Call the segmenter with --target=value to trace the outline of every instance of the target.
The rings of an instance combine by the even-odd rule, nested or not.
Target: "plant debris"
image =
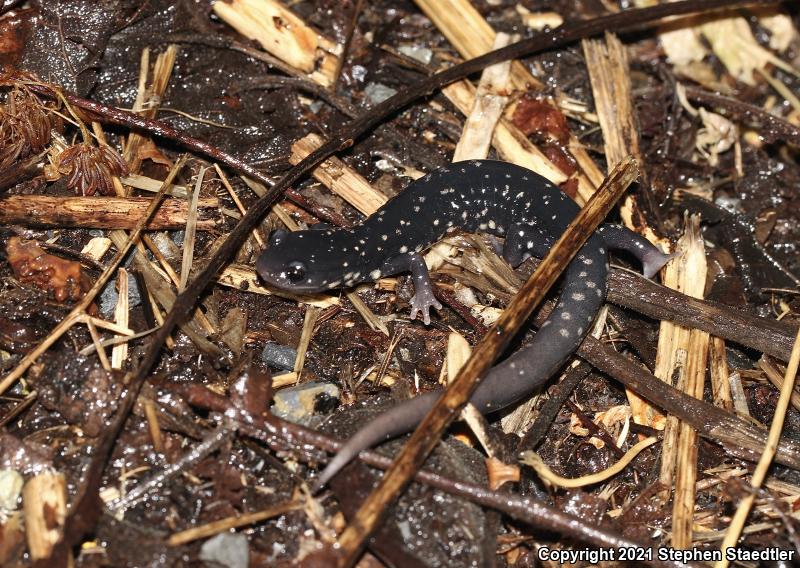
[[[0,3],[0,252],[0,566],[329,566],[530,566],[557,560],[595,562],[601,553],[634,552],[642,563],[675,566],[721,558],[725,547],[737,562],[797,561],[800,548],[795,510],[800,502],[800,393],[795,385],[800,299],[800,11],[790,2],[719,0],[654,3],[518,0],[299,0],[10,1]],[[451,234],[425,255],[441,308],[428,325],[409,317],[414,284],[403,274],[340,292],[305,297],[272,290],[255,274],[255,258],[284,230],[355,226],[423,174],[474,151],[536,170],[583,206],[617,164],[635,157],[641,175],[609,217],[677,255],[655,281],[644,280],[626,253],[611,257],[608,302],[573,358],[540,394],[508,411],[485,417],[467,407],[421,468],[408,468],[413,484],[368,517],[364,505],[408,437],[366,451],[320,492],[311,491],[328,458],[367,420],[399,401],[440,388],[480,346],[488,326],[508,319],[516,293],[540,263],[533,258],[514,270],[495,254],[501,244],[482,235]],[[528,345],[553,305],[554,289],[505,352]],[[412,452],[439,440],[433,429],[423,432]]]

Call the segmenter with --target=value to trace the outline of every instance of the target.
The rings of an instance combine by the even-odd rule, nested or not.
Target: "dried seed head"
[[[45,108],[36,96],[26,89],[16,88],[8,94],[6,103],[0,106],[0,170],[7,169],[17,161],[44,149],[50,141],[51,135],[51,124]]]
[[[58,156],[58,170],[64,174],[70,174],[66,184],[77,193],[84,196],[93,195],[98,192],[103,195],[109,195],[114,193],[112,177],[126,175],[128,171],[126,163],[116,151],[107,146],[97,147],[82,143],[67,148]]]

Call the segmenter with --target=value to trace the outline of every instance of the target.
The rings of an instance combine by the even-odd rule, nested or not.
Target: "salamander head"
[[[360,281],[354,276],[362,276],[352,268],[347,268],[344,252],[346,242],[350,240],[347,231],[326,229],[291,232],[276,230],[270,235],[270,246],[261,253],[256,262],[256,271],[266,284],[277,289],[297,293],[314,293],[354,284]]]

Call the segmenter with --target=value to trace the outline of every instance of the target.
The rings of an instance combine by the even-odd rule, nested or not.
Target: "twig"
[[[576,367],[570,369],[563,380],[549,389],[547,399],[538,411],[534,422],[519,442],[517,447],[518,451],[535,449],[544,438],[561,407],[581,381],[590,374],[591,368],[586,363],[582,363]]]
[[[226,423],[215,430],[205,437],[202,442],[194,447],[177,461],[156,472],[149,478],[141,482],[124,496],[108,507],[113,514],[123,512],[147,496],[148,492],[162,486],[171,479],[216,450],[233,436],[236,430]]]
[[[347,29],[345,40],[343,44],[341,55],[337,59],[335,69],[333,75],[333,79],[331,83],[331,91],[335,92],[337,88],[340,79],[344,64],[346,62],[357,25],[358,18],[361,12],[363,0],[355,0]]]
[[[0,224],[5,225],[19,224],[26,227],[49,228],[62,228],[133,229],[141,218],[145,214],[152,199],[144,197],[61,197],[45,195],[12,195],[0,198]],[[160,207],[147,224],[147,230],[157,230],[180,229],[185,226],[188,214],[186,201],[177,199],[165,199]],[[215,210],[220,206],[217,198],[207,198],[199,201],[198,206],[200,214],[197,224],[198,230],[209,230],[217,227],[217,220],[209,216],[209,210]]]
[[[176,533],[169,537],[167,544],[171,546],[179,546],[202,538],[206,538],[216,534],[270,519],[304,507],[302,502],[290,501],[258,511],[246,513],[232,517],[222,519]]]
[[[710,93],[698,88],[686,87],[685,91],[687,96],[691,101],[723,109],[727,111],[738,119],[747,122],[757,122],[765,128],[758,133],[769,141],[773,141],[777,139],[782,139],[796,146],[800,146],[800,128],[781,118],[753,105],[721,95]]]
[[[692,328],[700,329],[714,335],[771,355],[783,361],[787,361],[790,355],[796,327],[788,324],[756,316],[744,311],[710,301],[693,298],[662,286],[635,274],[613,269],[610,278],[608,301],[658,320],[668,320]]]

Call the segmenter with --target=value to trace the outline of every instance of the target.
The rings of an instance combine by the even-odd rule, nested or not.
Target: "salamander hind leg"
[[[553,244],[554,240],[551,236],[543,234],[539,229],[529,224],[525,224],[517,223],[512,225],[506,235],[506,239],[503,251],[503,258],[513,267],[517,267],[525,260],[531,256],[543,257]]]
[[[415,292],[411,300],[411,319],[415,319],[418,313],[422,314],[425,325],[430,325],[430,308],[441,310],[442,306],[435,298],[427,267],[422,256],[416,253],[407,253],[396,256],[385,263],[380,272],[384,275],[390,275],[405,272],[411,272],[413,280]]]
[[[640,235],[620,225],[605,223],[598,230],[599,234],[610,248],[626,251],[638,259],[642,265],[643,275],[647,278],[653,278],[666,263],[677,255],[673,254],[666,254]]]

